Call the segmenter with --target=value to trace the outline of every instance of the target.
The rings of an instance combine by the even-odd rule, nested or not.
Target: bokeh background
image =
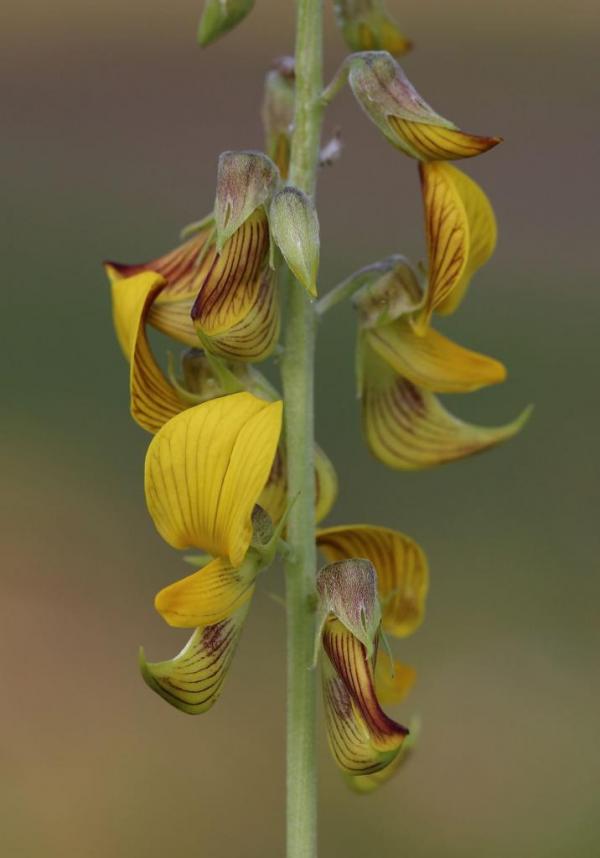
[[[113,336],[102,257],[138,261],[171,247],[181,226],[210,210],[219,151],[262,145],[258,112],[263,74],[273,58],[292,49],[293,3],[259,0],[250,19],[227,39],[203,52],[193,42],[201,0],[144,1],[25,0],[3,6],[2,91],[2,420],[0,495],[3,505],[0,853],[7,858],[146,858],[182,854],[216,858],[281,856],[284,842],[284,629],[282,608],[267,593],[282,593],[281,572],[271,571],[254,605],[224,696],[202,719],[185,718],[147,690],[137,674],[136,653],[141,642],[152,659],[174,655],[181,641],[152,610],[153,593],[185,569],[154,531],[143,502],[142,465],[148,438],[128,417],[126,369]],[[459,341],[504,359],[511,374],[505,386],[452,402],[460,415],[489,423],[507,421],[532,400],[537,411],[524,434],[502,449],[430,472],[409,475],[390,471],[371,459],[360,438],[353,380],[354,322],[350,308],[335,310],[322,326],[319,339],[318,437],[338,467],[342,492],[331,521],[375,521],[407,531],[425,546],[431,561],[432,583],[427,623],[396,652],[419,670],[418,686],[396,717],[420,713],[423,725],[421,748],[397,779],[372,797],[349,794],[329,757],[321,728],[320,835],[322,856],[440,858],[592,858],[600,853],[598,716],[599,577],[598,474],[598,172],[597,55],[600,15],[596,0],[389,2],[417,49],[402,64],[433,107],[470,131],[504,135],[504,145],[465,167],[489,192],[498,214],[501,239],[495,258],[478,276],[465,307],[443,327]],[[325,129],[341,126],[347,147],[342,161],[321,176],[322,292],[360,265],[399,250],[418,260],[424,252],[418,182],[414,166],[382,140],[345,92],[330,110]],[[332,75],[344,51],[327,9],[327,72]]]

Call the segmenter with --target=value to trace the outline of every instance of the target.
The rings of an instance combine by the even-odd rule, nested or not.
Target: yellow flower
[[[506,374],[504,366],[495,360],[459,346],[430,328],[425,328],[420,336],[412,321],[421,311],[422,300],[407,292],[407,285],[416,282],[415,275],[407,279],[405,265],[402,261],[396,281],[388,276],[367,285],[355,298],[361,319],[358,337],[357,359],[358,381],[364,434],[371,452],[386,465],[397,469],[410,470],[431,467],[482,451],[511,437],[518,432],[527,418],[528,411],[506,426],[492,428],[480,427],[458,420],[445,409],[434,394],[467,392],[502,381]]]
[[[127,292],[131,276],[143,272],[154,272],[164,277],[164,284],[147,307],[142,321],[180,342],[190,346],[198,346],[200,333],[204,345],[215,354],[247,361],[262,361],[271,353],[277,342],[279,334],[279,304],[275,273],[269,266],[270,239],[266,211],[259,209],[250,215],[225,243],[221,252],[217,252],[214,228],[205,227],[195,236],[164,256],[139,265],[126,265],[110,262],[105,266],[111,282],[115,315],[119,312],[119,305],[127,302]]]
[[[363,778],[395,770],[403,753],[408,730],[388,717],[381,708],[381,704],[394,705],[402,701],[414,683],[416,674],[413,669],[391,659],[380,642],[379,622],[384,632],[400,637],[412,634],[422,622],[428,586],[428,568],[426,558],[420,547],[408,537],[391,529],[366,525],[347,525],[320,530],[317,534],[317,545],[330,564],[319,572],[317,586],[325,612],[322,634],[322,677],[329,745],[336,761],[356,789],[366,791],[379,783],[382,777],[364,783]]]
[[[348,80],[359,105],[392,145],[411,157],[423,161],[443,161],[467,158],[481,154],[501,142],[501,138],[480,136],[461,131],[450,121],[436,113],[422,98],[407,78],[399,65],[390,54],[384,51],[368,51],[352,55],[348,61]]]
[[[281,430],[282,402],[268,403],[245,392],[219,398],[183,411],[166,423],[152,440],[146,457],[145,488],[148,509],[158,531],[168,544],[179,549],[194,547],[215,558],[195,573],[163,589],[156,597],[156,608],[170,625],[184,628],[197,627],[187,646],[174,660],[148,664],[142,656],[142,671],[147,684],[168,701],[184,711],[195,713],[206,711],[216,700],[238,639],[258,572],[272,558],[263,540],[253,530],[253,513],[272,466]]]
[[[392,468],[403,470],[416,470],[435,466],[481,452],[511,438],[519,432],[529,417],[530,409],[526,410],[512,422],[498,427],[482,427],[462,421],[447,411],[436,396],[428,390],[418,387],[399,374],[367,345],[360,348],[361,360],[361,399],[363,430],[369,449],[380,461]]]

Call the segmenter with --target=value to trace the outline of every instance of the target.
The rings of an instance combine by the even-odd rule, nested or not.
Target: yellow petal
[[[219,398],[188,409],[175,417],[162,427],[151,443],[146,456],[145,479],[146,499],[149,511],[161,536],[175,548],[196,547],[214,556],[228,559],[233,566],[240,566],[252,538],[251,513],[268,478],[281,432],[282,402],[268,403],[245,392]]]
[[[364,436],[373,455],[389,467],[401,470],[415,470],[436,466],[481,452],[511,438],[519,432],[529,417],[530,409],[526,410],[512,422],[498,427],[482,427],[464,422],[450,414],[433,394],[412,384],[397,373],[368,347],[362,349],[362,417]]]
[[[368,525],[344,525],[317,531],[317,546],[330,563],[353,557],[365,558],[371,561],[377,573],[378,590],[382,606],[382,623],[384,630],[398,637],[404,637],[413,633],[423,621],[429,578],[427,560],[420,546],[406,535],[388,528]]]
[[[421,322],[422,327],[427,324],[433,310],[447,313],[451,312],[458,306],[475,271],[489,259],[495,247],[496,239],[496,224],[492,208],[487,198],[479,186],[458,169],[447,163],[420,164],[420,171],[424,206],[428,260],[428,287]]]
[[[222,253],[216,256],[210,269],[207,273],[191,312],[194,323],[210,350],[225,357],[256,361],[265,359],[276,345],[279,332],[279,317],[278,294],[274,275],[269,266],[269,228],[264,208],[254,212],[224,245]]]
[[[170,626],[182,628],[190,628],[213,625],[226,619],[234,613],[252,597],[258,566],[253,558],[246,558],[239,570],[220,558],[216,558],[198,571],[162,589],[155,598],[155,607],[157,611]]]
[[[417,334],[409,320],[400,319],[395,322],[368,330],[365,334],[372,349],[395,370],[414,384],[435,392],[446,393],[468,392],[503,381],[506,376],[505,366],[494,359],[462,347],[428,327],[421,336]]]
[[[422,325],[426,325],[433,311],[443,302],[456,286],[466,269],[469,251],[469,230],[466,210],[455,184],[449,180],[445,164],[432,163],[425,165],[420,165],[420,169],[425,216],[425,222],[428,263],[428,285],[422,317]]]
[[[329,746],[335,759],[344,772],[352,775],[377,771],[390,764],[399,751],[409,731],[386,716],[379,704],[375,691],[372,667],[364,646],[337,620],[330,618],[326,623],[323,634],[323,646],[326,654],[322,661],[323,686]]]
[[[396,705],[403,701],[412,688],[416,679],[416,671],[412,667],[405,665],[398,661],[393,661],[383,647],[380,646],[377,656],[375,672],[375,686],[378,699],[382,705]]]
[[[424,161],[444,161],[462,159],[476,156],[492,148],[502,141],[502,138],[473,135],[454,128],[446,127],[437,124],[421,123],[390,115],[388,121],[393,130],[398,134],[405,144],[412,152],[413,156]]]
[[[113,262],[106,263],[105,267],[111,281],[150,271],[160,274],[165,278],[166,284],[150,307],[147,319],[148,324],[169,336],[191,347],[198,346],[198,337],[191,319],[191,310],[198,293],[214,261],[216,254],[214,243],[214,228],[210,223],[191,238],[168,253],[149,262],[138,264],[124,264]]]
[[[418,739],[419,727],[419,721],[415,719],[410,721],[410,733],[406,738],[401,747],[399,752],[388,766],[379,771],[363,775],[352,776],[348,775],[346,779],[348,786],[355,792],[361,794],[370,794],[391,779],[410,756],[414,750]]]
[[[215,625],[198,628],[178,656],[170,660],[156,663],[147,663],[142,650],[140,654],[140,666],[143,677],[148,686],[176,708],[189,714],[200,714],[211,708],[220,696],[225,678],[237,645],[248,607],[246,603],[231,617]]]
[[[479,185],[461,171],[446,163],[443,167],[446,174],[453,183],[464,205],[469,229],[469,249],[467,263],[461,277],[448,295],[436,308],[437,313],[447,315],[453,313],[462,302],[470,281],[475,272],[488,261],[495,249],[497,238],[497,227],[494,212],[489,200]]]
[[[151,272],[143,272],[123,279],[113,277],[111,287],[114,325],[120,345],[130,365],[130,408],[132,416],[141,427],[155,433],[165,422],[185,408],[186,404],[167,380],[154,359],[146,334],[145,323],[149,308],[166,284],[162,275]]]

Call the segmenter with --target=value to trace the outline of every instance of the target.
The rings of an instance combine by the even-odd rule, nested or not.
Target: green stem
[[[315,722],[316,714],[316,675],[312,669],[315,623],[313,600],[316,566],[315,545],[314,414],[314,374],[315,312],[308,296],[298,282],[292,282],[289,289],[288,314],[282,370],[285,408],[288,473],[288,502],[296,500],[290,512],[287,537],[292,552],[286,561],[287,657],[287,858],[315,858],[317,851],[317,796]],[[318,162],[322,108],[318,101],[322,84],[322,0],[297,0],[296,59],[296,105],[289,182],[314,197]]]

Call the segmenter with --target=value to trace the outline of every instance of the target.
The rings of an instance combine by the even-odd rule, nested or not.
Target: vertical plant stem
[[[314,379],[315,310],[300,283],[290,283],[284,357],[282,370],[284,391],[288,469],[288,498],[295,501],[290,514],[288,526],[288,541],[292,549],[292,556],[286,563],[287,633],[287,858],[315,858],[317,851],[317,797],[315,720],[316,714],[315,671],[311,669],[315,627],[313,597],[315,581]],[[322,108],[319,103],[322,80],[322,0],[297,0],[296,59],[296,105],[289,182],[314,197],[316,184]]]

